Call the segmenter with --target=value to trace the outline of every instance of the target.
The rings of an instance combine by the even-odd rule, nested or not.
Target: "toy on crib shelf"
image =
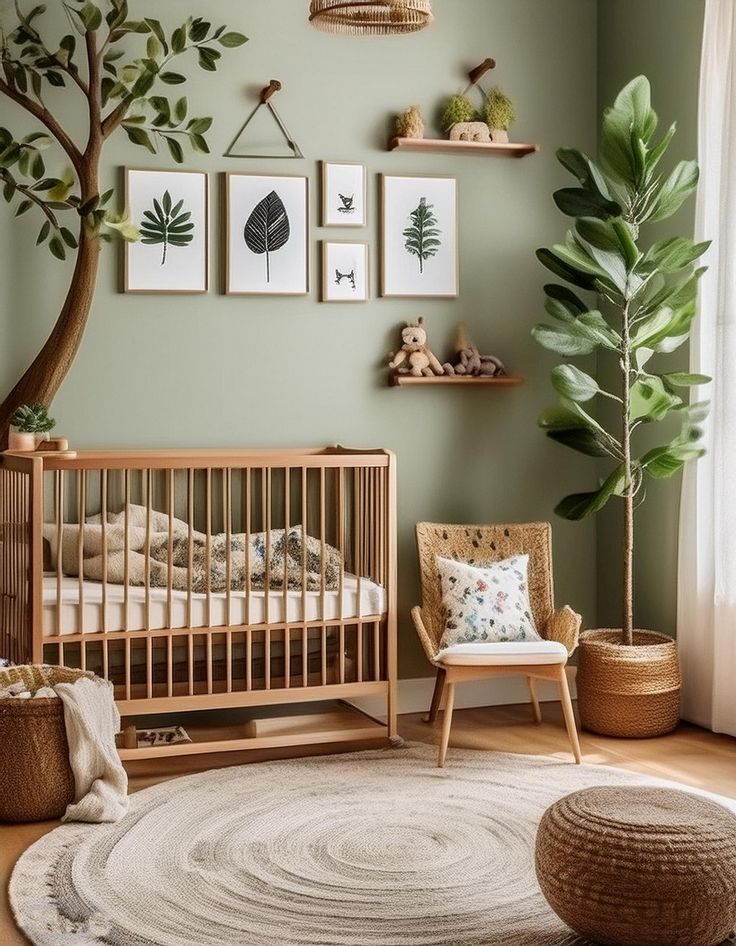
[[[481,355],[473,342],[469,340],[465,326],[462,322],[457,329],[455,348],[456,352],[455,364],[445,363],[443,367],[445,374],[450,376],[481,377],[487,377],[502,376],[506,374],[505,366],[498,358],[492,355]]]
[[[401,349],[396,353],[392,353],[389,367],[396,370],[398,374],[410,374],[417,377],[443,375],[444,369],[427,344],[427,335],[423,325],[423,317],[419,317],[414,323],[407,323],[401,332],[402,340]]]

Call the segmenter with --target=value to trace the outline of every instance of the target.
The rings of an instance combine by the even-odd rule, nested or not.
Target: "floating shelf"
[[[535,144],[511,142],[507,143],[464,141],[452,141],[445,139],[422,139],[395,137],[389,141],[388,150],[400,150],[418,152],[488,155],[519,158],[539,151],[539,145]]]
[[[508,375],[498,377],[456,376],[419,376],[396,374],[391,374],[389,380],[390,386],[426,385],[449,386],[493,386],[502,387],[515,386],[523,383],[523,377]]]

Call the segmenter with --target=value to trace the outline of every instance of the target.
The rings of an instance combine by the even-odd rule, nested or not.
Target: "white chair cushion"
[[[471,643],[455,645],[441,649],[434,660],[448,666],[554,665],[567,663],[568,651],[563,644],[557,641],[537,640],[490,643]]]

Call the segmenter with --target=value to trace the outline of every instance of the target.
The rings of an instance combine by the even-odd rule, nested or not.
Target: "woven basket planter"
[[[10,699],[0,700],[0,821],[16,823],[42,821],[60,817],[75,797],[75,783],[70,765],[62,702],[60,698]],[[26,665],[0,670],[0,686],[22,681],[33,692],[42,687],[64,682],[74,683],[80,676],[93,676],[80,670],[42,665]]]
[[[546,811],[539,826],[536,843],[536,873],[543,893],[558,916],[587,941],[614,946],[717,946],[731,934],[736,924],[736,817],[717,803],[680,791],[648,787],[596,788],[576,792],[558,801]]]
[[[656,737],[671,732],[677,725],[679,718],[681,678],[676,642],[669,637],[652,631],[635,630],[633,646],[621,645],[621,631],[617,629],[586,630],[580,637],[577,676],[576,680],[579,712],[582,728],[601,735],[632,738]]]

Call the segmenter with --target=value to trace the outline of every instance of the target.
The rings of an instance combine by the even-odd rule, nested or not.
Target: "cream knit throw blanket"
[[[115,735],[120,730],[120,717],[114,702],[113,687],[108,681],[83,677],[72,683],[61,683],[53,687],[63,703],[70,764],[75,780],[75,801],[68,806],[62,820],[88,822],[116,822],[128,812],[127,776],[116,750]]]

